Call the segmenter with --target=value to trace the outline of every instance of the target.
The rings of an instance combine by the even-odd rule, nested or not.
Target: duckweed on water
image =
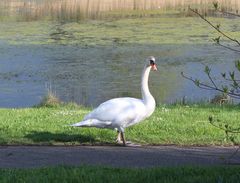
[[[211,39],[216,37],[217,33],[208,26],[208,25],[198,18],[194,17],[159,17],[153,18],[150,17],[146,18],[140,18],[120,19],[108,21],[96,20],[90,20],[78,23],[74,22],[67,23],[63,23],[47,21],[19,22],[1,22],[0,33],[0,40],[13,44],[75,44],[85,46],[127,44],[201,44],[212,43]],[[240,28],[238,19],[210,18],[211,21],[215,24],[221,24],[221,27],[226,33],[231,35],[236,38],[240,38],[239,32]]]

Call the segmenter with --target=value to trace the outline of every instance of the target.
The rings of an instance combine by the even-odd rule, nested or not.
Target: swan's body
[[[143,120],[148,117],[154,112],[155,108],[155,101],[149,90],[148,85],[148,79],[151,68],[156,69],[155,58],[150,56],[143,70],[142,77],[141,87],[142,95],[142,99],[130,98],[128,97],[111,99],[101,104],[95,109],[84,117],[83,121],[70,126],[83,127],[89,127],[106,128],[115,129],[119,132],[117,141],[119,142],[122,140],[125,146],[125,141],[123,133],[125,128],[133,125]]]
[[[73,125],[76,126],[87,126],[91,127],[92,126],[100,128],[109,128],[116,129],[123,132],[125,128],[135,124],[145,119],[149,115],[145,106],[142,100],[134,98],[129,98],[125,97],[127,98],[117,98],[109,100],[103,103],[98,107],[84,117],[83,121]],[[154,111],[152,110],[151,114]]]

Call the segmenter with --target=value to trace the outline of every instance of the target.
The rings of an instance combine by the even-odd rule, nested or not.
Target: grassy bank
[[[205,182],[207,183],[214,182],[234,183],[239,182],[240,178],[240,166],[232,167],[211,167],[205,168],[201,167],[190,167],[168,168],[141,169],[122,169],[116,168],[94,167],[82,166],[84,167],[56,167],[52,168],[32,169],[28,170],[12,169],[0,169],[0,182],[6,183],[9,182],[16,182],[20,183],[22,182],[26,183],[31,182],[46,182],[95,182],[93,183],[102,182],[153,182],[177,183],[188,182]]]
[[[56,145],[89,144],[96,144],[115,143],[116,132],[108,129],[84,128],[73,128],[66,125],[80,121],[87,112],[91,111],[87,108],[71,105],[66,106],[56,107],[25,108],[27,109],[0,109],[0,144],[52,144]],[[190,106],[159,106],[151,117],[138,125],[126,129],[126,139],[134,142],[144,144],[166,144],[189,145],[232,145],[231,141],[225,137],[224,131],[212,126],[208,121],[208,116],[214,116],[214,119],[219,119],[223,122],[226,123],[235,128],[240,126],[239,121],[240,114],[239,111],[240,107],[236,106],[222,106],[224,107],[207,105],[194,105]],[[235,134],[235,140],[240,141],[240,135]],[[222,122],[216,122],[220,124]]]

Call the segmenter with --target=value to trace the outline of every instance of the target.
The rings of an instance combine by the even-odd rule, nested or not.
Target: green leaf
[[[205,66],[205,68],[204,72],[208,75],[210,75],[211,69],[207,66]]]
[[[229,129],[229,128],[228,124],[225,124],[224,128],[225,126],[225,129]]]
[[[215,41],[213,42],[220,43],[220,40],[221,36],[218,37],[212,40]]]
[[[195,79],[194,83],[197,87],[198,86],[200,85],[200,81],[197,79]]]
[[[233,71],[234,72],[229,72],[229,75],[232,80],[235,80],[235,72]]]
[[[226,73],[221,73],[222,76],[225,80],[226,76]]]
[[[213,5],[216,11],[218,8],[218,2],[216,1],[212,3],[214,4]]]
[[[240,60],[238,60],[235,62],[235,66],[238,70],[240,73]]]
[[[227,86],[222,86],[222,89],[224,93],[228,93],[229,90]]]
[[[236,89],[239,88],[239,84],[235,81],[237,80],[234,80],[232,86],[232,87]]]
[[[208,118],[210,123],[214,122],[213,121],[213,117],[212,116],[208,116],[210,117]]]
[[[235,144],[235,138],[232,136],[230,136],[229,140],[234,144]]]

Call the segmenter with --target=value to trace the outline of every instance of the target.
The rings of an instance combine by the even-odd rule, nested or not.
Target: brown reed
[[[240,7],[240,0],[1,0],[0,3],[1,12],[0,16],[4,14],[8,16],[11,15],[15,15],[26,18],[25,20],[36,20],[45,18],[65,20],[80,20],[86,18],[98,18],[103,16],[103,12],[109,12],[123,10],[164,10],[162,11],[173,10],[186,11],[187,7],[190,6],[198,8],[202,11],[207,11],[211,7],[213,2],[219,2],[220,8],[229,11],[233,11],[237,12]]]

